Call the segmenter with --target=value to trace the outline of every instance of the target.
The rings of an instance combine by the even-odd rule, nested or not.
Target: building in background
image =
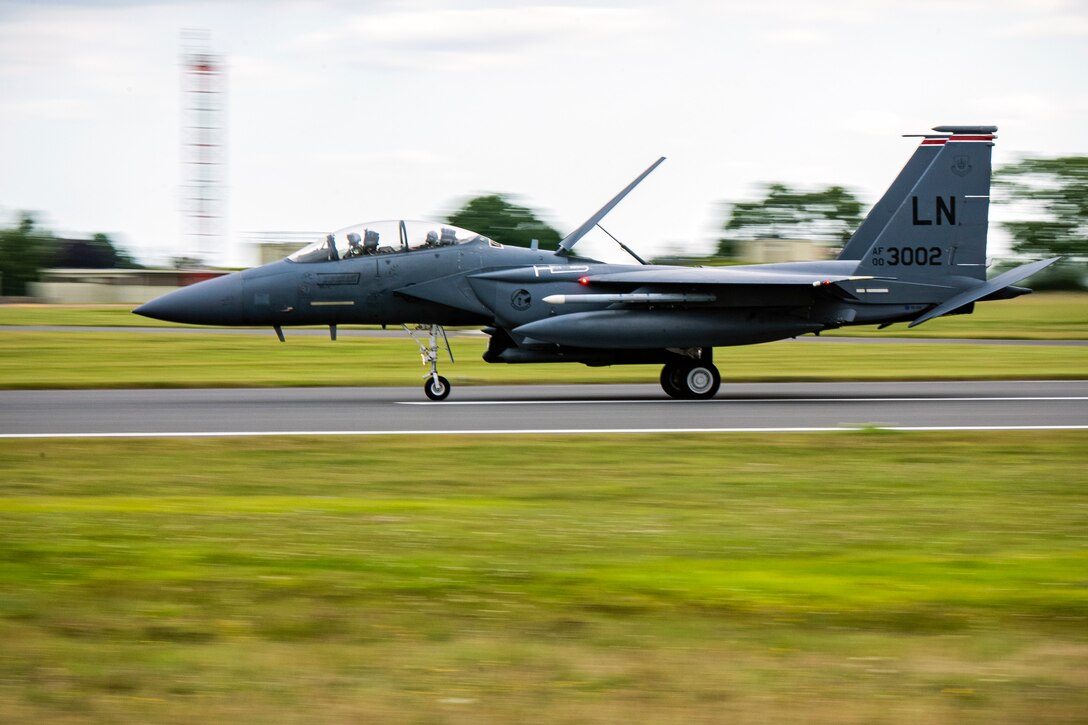
[[[282,259],[317,240],[323,239],[327,232],[296,231],[266,231],[242,233],[243,245],[256,250],[257,264],[263,265]]]
[[[42,270],[39,281],[29,283],[28,290],[35,302],[63,304],[141,304],[175,289],[229,273],[221,270],[104,269],[69,269],[58,268]]]
[[[746,263],[776,263],[798,261],[815,261],[835,258],[841,249],[841,243],[836,241],[831,243],[819,241],[792,239],[758,239],[737,242],[737,259]]]

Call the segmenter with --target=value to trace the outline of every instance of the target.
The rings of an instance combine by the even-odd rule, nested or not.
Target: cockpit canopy
[[[399,253],[457,245],[482,240],[493,246],[501,246],[474,232],[445,224],[432,222],[397,220],[388,220],[350,226],[334,232],[290,255],[287,260],[298,263],[308,263],[334,261],[362,256]]]

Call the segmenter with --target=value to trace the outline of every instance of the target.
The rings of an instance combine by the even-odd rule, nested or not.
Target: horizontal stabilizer
[[[1057,257],[1025,264],[1004,273],[986,282],[961,292],[925,313],[910,323],[907,327],[913,327],[935,318],[941,316],[1014,284],[1042,270],[1058,261],[1061,257]]]

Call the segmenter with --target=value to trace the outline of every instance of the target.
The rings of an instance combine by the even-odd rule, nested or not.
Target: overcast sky
[[[185,252],[180,216],[181,154],[180,34],[183,28],[206,28],[228,64],[228,248],[222,261],[246,262],[240,232],[268,230],[331,230],[370,219],[441,217],[469,196],[485,192],[514,192],[565,234],[660,155],[669,159],[604,222],[607,229],[638,251],[650,255],[674,248],[708,251],[722,219],[721,201],[751,198],[763,182],[846,185],[872,204],[910,155],[917,141],[899,137],[940,124],[997,124],[996,165],[1029,154],[1088,153],[1088,0],[968,0],[898,2],[840,0],[517,2],[347,2],[292,0],[240,2],[0,1],[0,213],[7,221],[19,210],[39,211],[46,226],[62,233],[107,232],[149,262]]]

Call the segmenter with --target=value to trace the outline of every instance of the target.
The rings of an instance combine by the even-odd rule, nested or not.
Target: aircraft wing
[[[575,294],[555,294],[544,297],[543,301],[550,304],[574,304],[615,303],[623,304],[706,303],[717,301],[727,288],[744,289],[746,295],[760,294],[760,290],[780,290],[775,294],[782,295],[785,288],[799,292],[803,290],[827,289],[839,282],[873,278],[836,274],[821,274],[722,267],[698,268],[646,266],[632,270],[617,272],[589,273],[580,279],[586,291]]]
[[[818,287],[846,281],[870,279],[874,277],[837,274],[824,274],[762,270],[740,267],[649,267],[612,273],[586,275],[588,285],[672,285],[719,286],[742,285],[785,286],[805,286]]]

